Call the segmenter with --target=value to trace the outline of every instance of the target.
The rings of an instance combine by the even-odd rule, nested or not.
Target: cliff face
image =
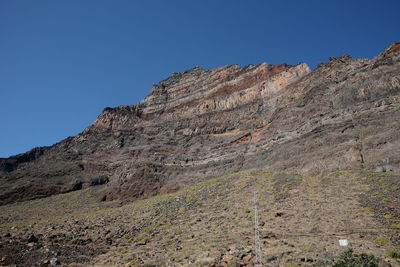
[[[336,58],[331,58],[329,63],[322,63],[313,71],[304,63],[295,66],[262,64],[243,68],[237,65],[225,66],[209,70],[197,67],[181,73],[177,73],[153,86],[149,95],[137,105],[106,108],[94,122],[79,135],[68,138],[53,146],[35,149],[27,153],[0,160],[0,204],[40,197],[108,182],[108,190],[101,195],[101,199],[125,199],[140,198],[176,190],[184,186],[209,178],[244,169],[257,167],[301,171],[314,173],[338,169],[366,169],[399,172],[400,165],[400,43],[395,43],[374,59],[354,59],[346,55]]]

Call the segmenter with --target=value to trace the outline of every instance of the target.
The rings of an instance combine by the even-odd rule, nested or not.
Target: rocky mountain
[[[125,200],[143,198],[174,191],[210,178],[245,169],[260,168],[302,172],[311,174],[335,170],[355,169],[400,172],[400,41],[393,44],[373,59],[356,59],[346,55],[330,59],[328,63],[322,63],[313,71],[304,63],[293,66],[262,64],[243,67],[236,65],[224,66],[208,70],[197,67],[184,72],[174,73],[168,78],[154,85],[148,96],[140,104],[110,108],[105,108],[95,121],[80,134],[66,139],[52,146],[36,148],[26,153],[0,160],[0,204],[43,197],[107,183],[106,190],[98,194],[100,200]]]

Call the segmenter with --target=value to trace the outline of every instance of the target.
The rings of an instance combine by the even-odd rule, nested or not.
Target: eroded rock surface
[[[106,108],[93,124],[76,136],[68,138],[50,147],[38,148],[26,153],[0,160],[0,204],[47,196],[52,194],[74,190],[97,184],[108,183],[108,189],[98,197],[103,200],[141,198],[172,191],[205,179],[244,169],[257,167],[316,173],[323,171],[339,169],[363,169],[398,172],[400,165],[400,58],[399,43],[395,43],[373,59],[354,59],[347,55],[330,59],[329,63],[322,63],[313,71],[304,63],[295,66],[263,64],[241,68],[238,64],[207,70],[197,67],[184,72],[172,74],[169,78],[154,85],[149,95],[137,105]]]

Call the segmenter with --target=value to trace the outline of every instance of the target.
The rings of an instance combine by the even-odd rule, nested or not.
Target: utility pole
[[[259,203],[257,198],[257,194],[254,190],[253,195],[254,193],[254,200],[253,198],[254,204],[254,222],[255,242],[255,261],[254,266],[257,267],[262,267],[263,265],[261,259],[261,248],[259,234],[259,222],[258,209]]]

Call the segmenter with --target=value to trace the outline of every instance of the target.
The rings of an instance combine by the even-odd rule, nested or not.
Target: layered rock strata
[[[354,59],[347,55],[332,59],[327,63],[322,63],[313,71],[304,63],[293,66],[263,64],[241,68],[237,65],[225,66],[207,70],[197,67],[184,72],[174,73],[168,78],[154,85],[149,95],[140,104],[113,108],[105,108],[93,124],[76,136],[68,138],[50,147],[38,148],[26,153],[0,160],[0,204],[21,200],[25,200],[78,189],[97,184],[108,183],[108,189],[99,197],[104,200],[141,198],[172,191],[205,179],[248,168],[264,168],[311,172],[315,173],[338,169],[366,169],[382,171],[400,171],[400,43],[395,43],[373,59]]]

